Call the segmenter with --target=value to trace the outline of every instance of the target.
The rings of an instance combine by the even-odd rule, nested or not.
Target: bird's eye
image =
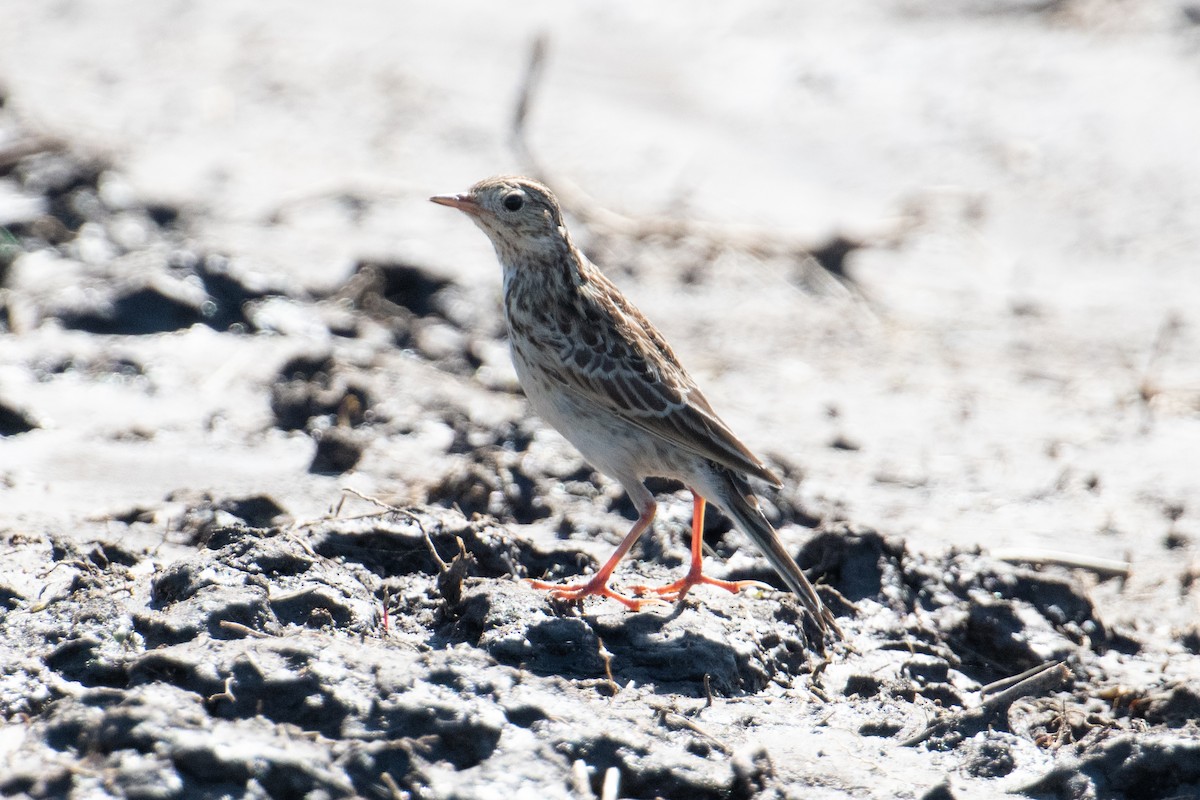
[[[525,201],[523,195],[517,191],[509,194],[503,199],[502,203],[505,208],[510,211],[519,211],[523,206]]]

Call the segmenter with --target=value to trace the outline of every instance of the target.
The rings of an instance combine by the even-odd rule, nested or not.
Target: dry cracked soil
[[[123,17],[90,2],[9,5],[0,39],[0,793],[7,797],[814,798],[1200,798],[1200,467],[1200,162],[1200,13],[1194,4],[902,2],[807,10],[765,0],[722,10],[681,3],[540,5],[508,14],[476,1],[456,11],[369,4],[344,12],[227,2],[174,9],[122,1]],[[768,515],[847,633],[845,643],[819,643],[785,590],[694,590],[683,603],[630,613],[610,601],[555,602],[519,579],[564,580],[596,568],[636,515],[621,491],[529,412],[506,357],[496,264],[483,237],[464,220],[425,201],[495,171],[537,170],[562,192],[576,239],[665,331],[727,422],[786,479],[763,497]],[[657,480],[663,513],[616,574],[618,585],[671,581],[686,567],[689,500],[681,486]],[[712,573],[779,585],[748,541],[715,513],[703,531]],[[508,121],[523,85],[529,105],[514,148]],[[524,73],[536,36],[547,48],[538,69]]]

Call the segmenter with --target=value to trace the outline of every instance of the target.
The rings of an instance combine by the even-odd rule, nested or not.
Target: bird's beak
[[[432,196],[430,200],[435,203],[455,208],[466,213],[478,215],[482,213],[483,209],[472,194],[465,194],[443,195]]]

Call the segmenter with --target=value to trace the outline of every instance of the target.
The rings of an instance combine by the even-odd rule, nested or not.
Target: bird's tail
[[[726,490],[721,497],[712,499],[754,543],[765,556],[777,574],[797,596],[823,634],[832,633],[837,639],[843,639],[844,635],[831,611],[823,604],[812,585],[779,540],[778,535],[761,510],[757,499],[746,482],[738,476],[727,472]]]

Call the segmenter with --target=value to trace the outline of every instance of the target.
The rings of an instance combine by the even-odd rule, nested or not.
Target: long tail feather
[[[716,503],[753,542],[764,555],[777,574],[798,597],[822,633],[832,633],[837,639],[843,639],[844,635],[831,611],[823,604],[812,585],[783,546],[773,528],[760,509],[757,500],[747,486],[740,486],[733,476],[729,474],[728,489],[724,497],[713,498]]]

